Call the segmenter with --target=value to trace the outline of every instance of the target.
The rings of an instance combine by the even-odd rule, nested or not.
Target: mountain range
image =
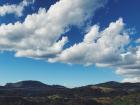
[[[121,83],[113,81],[93,85],[89,85],[80,87],[72,88],[68,88],[63,86],[57,85],[48,85],[38,81],[33,81],[29,80],[31,81],[22,81],[14,83],[8,83],[4,86],[0,86],[0,105],[140,105],[140,83]]]

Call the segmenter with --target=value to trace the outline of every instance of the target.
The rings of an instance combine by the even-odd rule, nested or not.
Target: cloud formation
[[[134,49],[129,51],[130,52],[127,52],[123,58],[123,63],[120,65],[118,65],[116,73],[125,77],[126,78],[122,81],[125,82],[140,82],[140,46],[139,46],[135,48],[135,51]]]
[[[49,59],[50,62],[54,62],[57,61],[74,64],[83,64],[88,65],[97,63],[99,65],[110,65],[110,64],[119,62],[121,58],[121,53],[123,53],[124,49],[123,49],[125,45],[129,42],[129,38],[127,34],[127,33],[122,32],[124,27],[124,24],[122,19],[120,18],[118,21],[110,23],[109,27],[104,30],[100,32],[99,31],[99,26],[97,25],[92,26],[88,33],[85,36],[83,40],[83,42],[76,44],[71,47],[66,49],[60,54],[55,58]],[[80,51],[80,55],[79,53]]]
[[[24,8],[31,4],[32,4],[36,1],[32,0],[24,0],[18,4],[6,4],[2,6],[0,6],[0,16],[4,16],[8,14],[14,14],[19,17],[23,15]]]
[[[134,49],[127,48],[127,47],[130,42],[129,34],[126,30],[125,32],[125,25],[122,18],[121,18],[115,22],[111,22],[109,26],[105,29],[101,31],[99,31],[99,26],[97,25],[92,26],[88,33],[85,36],[83,40],[83,42],[76,44],[62,51],[62,53],[53,58],[49,58],[49,62],[61,62],[71,64],[94,65],[95,65],[99,67],[111,67],[117,69],[116,72],[116,73],[125,77],[126,78],[122,81],[129,82],[140,82],[140,57],[140,47],[132,48]]]
[[[19,22],[15,22],[14,24],[10,23],[6,25],[7,24],[4,24],[0,25],[0,50],[6,51],[14,51],[18,57],[24,56],[25,57],[29,57],[38,59],[39,58],[46,59],[46,58],[54,56],[62,51],[63,47],[66,43],[68,38],[66,37],[62,37],[62,39],[60,39],[61,35],[68,31],[70,26],[75,26],[79,27],[81,26],[89,19],[94,15],[95,10],[96,10],[101,7],[104,6],[105,0],[77,0],[60,0],[50,7],[48,11],[47,12],[44,8],[40,8],[38,12],[31,15],[28,15],[23,23]]]
[[[75,26],[80,28],[86,24],[93,16],[96,10],[104,6],[107,0],[60,0],[50,7],[47,11],[44,8],[40,8],[38,12],[27,16],[23,22],[18,22],[18,21],[13,24],[12,23],[6,24],[0,24],[0,51],[14,51],[16,57],[28,57],[36,59],[43,59],[53,63],[54,62],[60,62],[70,64],[80,64],[88,66],[89,65],[95,65],[99,67],[110,67],[116,69],[116,73],[125,77],[123,81],[128,82],[128,81],[133,82],[140,82],[140,48],[139,43],[140,43],[139,39],[136,41],[137,45],[136,47],[130,47],[131,40],[129,36],[129,32],[125,28],[125,24],[122,18],[119,19],[115,22],[111,22],[108,27],[101,31],[99,25],[95,25],[91,26],[89,30],[85,35],[83,41],[75,44],[68,48],[64,48],[64,46],[68,41],[68,36],[61,36],[69,31],[71,26]],[[2,16],[10,13],[14,13],[18,16],[21,16],[24,8],[26,6],[30,3],[25,0],[18,5],[5,5],[0,8],[0,15]],[[1,9],[4,7],[6,9]]]

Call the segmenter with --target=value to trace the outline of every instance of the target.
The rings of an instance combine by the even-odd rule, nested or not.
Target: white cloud
[[[62,39],[60,39],[61,35],[68,31],[70,26],[76,26],[80,27],[81,26],[89,19],[94,15],[95,10],[103,6],[105,2],[104,1],[106,0],[60,0],[50,7],[48,11],[44,9],[40,9],[38,13],[35,13],[26,17],[24,23],[16,22],[13,24],[9,23],[8,25],[4,24],[0,25],[0,50],[14,51],[16,52],[16,56],[20,57],[21,56],[36,58],[40,58],[45,59],[49,57],[53,57],[54,56],[62,51],[63,47],[67,41],[67,37],[62,37]]]
[[[127,34],[122,32],[124,27],[124,24],[121,18],[117,21],[112,23],[110,23],[109,27],[104,30],[100,32],[99,31],[99,26],[96,25],[90,28],[92,29],[86,34],[84,39],[83,42],[79,43],[80,44],[75,44],[75,45],[65,50],[55,58],[53,58],[49,59],[50,62],[54,62],[58,61],[66,63],[77,64],[84,64],[89,65],[87,64],[104,63],[109,64],[115,62],[115,63],[121,59],[121,55],[120,55],[123,51],[124,50],[123,47],[129,42],[129,38]]]
[[[116,71],[116,73],[125,77],[123,81],[124,82],[140,82],[140,48],[138,47],[137,47],[135,52],[131,52],[125,55],[124,61],[127,62],[123,64],[123,62],[120,66],[119,64],[118,67]]]
[[[15,14],[15,15],[20,17],[21,16],[22,16],[24,8],[29,5],[34,3],[34,0],[24,0],[18,4],[10,4],[12,5],[8,4],[7,4],[0,6],[0,16],[4,16],[8,14]]]
[[[140,38],[136,40],[136,43],[140,43]]]
[[[121,18],[115,22],[110,23],[110,25],[105,29],[101,31],[99,26],[97,25],[92,26],[85,36],[82,42],[74,45],[69,48],[63,49],[64,45],[68,42],[67,36],[61,36],[64,34],[69,30],[70,30],[70,26],[74,26],[79,27],[83,26],[94,14],[96,10],[104,5],[106,0],[60,0],[50,7],[48,11],[42,8],[36,13],[29,15],[25,18],[24,22],[18,22],[6,24],[0,24],[0,51],[15,51],[15,56],[20,57],[30,57],[36,59],[44,59],[50,62],[61,62],[71,64],[94,65],[102,67],[112,67],[116,68],[116,73],[125,77],[123,81],[135,82],[140,80],[140,47],[131,48],[125,46],[130,43],[129,33],[125,29],[125,25],[122,18]],[[21,11],[15,11],[13,12],[9,12],[9,11],[4,13],[14,13],[21,17],[23,9],[16,9]],[[24,1],[19,4],[25,5],[23,7],[27,5]],[[18,7],[17,5],[13,8]]]
[[[140,82],[140,48],[138,47],[132,50],[133,49],[125,49],[127,48],[126,45],[130,43],[129,33],[126,32],[128,31],[125,31],[123,20],[121,18],[115,22],[110,23],[109,27],[103,30],[104,31],[99,31],[99,26],[95,25],[91,27],[90,31],[85,35],[85,37],[82,42],[74,45],[69,48],[68,48],[61,52],[63,53],[57,55],[56,57],[52,58],[49,59],[49,62],[61,62],[71,64],[93,65],[95,65],[101,67],[112,67],[116,69],[116,73],[125,77],[123,81],[131,80],[130,82]]]
[[[126,78],[121,82],[132,82],[133,83],[140,82],[140,77],[134,77],[132,78]]]

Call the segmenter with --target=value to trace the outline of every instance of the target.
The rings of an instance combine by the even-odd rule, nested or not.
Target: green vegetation
[[[132,94],[125,96],[115,98],[113,102],[113,105],[140,105],[140,94],[136,93],[138,94]]]

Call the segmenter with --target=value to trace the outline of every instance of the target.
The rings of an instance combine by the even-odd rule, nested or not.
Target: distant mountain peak
[[[45,89],[50,89],[48,90],[57,89],[66,89],[66,87],[58,85],[48,85],[43,83],[39,81],[29,80],[25,80],[27,81],[21,81],[14,83],[8,83],[3,87],[10,88],[16,88],[20,89],[21,87],[21,89],[25,88],[26,89],[30,88],[35,89],[40,89],[38,90],[42,89],[40,90]]]
[[[46,87],[47,85],[39,81],[27,80],[29,81],[21,81],[14,83],[8,83],[4,86],[7,87],[15,88],[19,88],[24,87],[22,88],[29,87]]]

